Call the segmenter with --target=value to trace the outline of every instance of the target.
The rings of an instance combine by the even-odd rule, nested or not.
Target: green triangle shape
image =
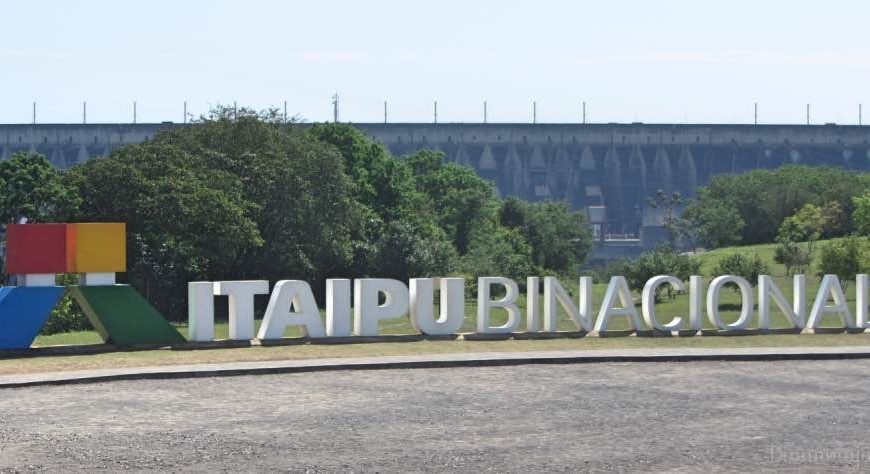
[[[185,338],[152,306],[134,289],[128,285],[112,285],[110,286],[71,286],[70,291],[86,314],[91,323],[104,340],[119,345],[133,345],[154,344],[169,345],[187,342]]]

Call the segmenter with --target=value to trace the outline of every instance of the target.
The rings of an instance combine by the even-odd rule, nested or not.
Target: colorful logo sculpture
[[[24,349],[30,346],[47,320],[51,311],[68,289],[105,342],[123,345],[158,344],[176,344],[186,340],[131,286],[115,284],[115,273],[126,271],[126,248],[125,223],[73,223],[67,224],[9,224],[6,231],[6,274],[17,274],[19,286],[0,287],[0,349]],[[55,281],[57,273],[78,273],[80,285],[66,287],[57,286]]]

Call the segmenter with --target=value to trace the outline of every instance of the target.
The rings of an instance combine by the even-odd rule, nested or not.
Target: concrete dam
[[[717,174],[741,172],[761,168],[772,169],[786,164],[827,165],[862,171],[870,170],[870,126],[818,125],[625,124],[356,123],[356,127],[383,144],[397,157],[423,149],[442,151],[449,161],[472,167],[480,176],[492,180],[501,196],[517,196],[530,201],[565,200],[575,209],[585,209],[598,240],[594,260],[633,255],[665,238],[658,213],[646,205],[646,198],[659,190],[679,192],[688,197]],[[56,167],[65,168],[108,153],[120,146],[147,140],[162,129],[181,125],[163,122],[159,124],[78,124],[0,125],[0,159],[6,159],[17,151],[32,151],[46,156]]]

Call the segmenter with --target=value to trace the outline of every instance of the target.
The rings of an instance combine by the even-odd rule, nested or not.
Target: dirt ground
[[[726,362],[558,365],[478,368],[358,371],[182,380],[142,381],[0,390],[0,471],[186,470],[207,471],[428,471],[495,472],[677,470],[682,471],[837,470],[870,468],[870,411],[866,410],[870,384],[870,360],[798,362]]]

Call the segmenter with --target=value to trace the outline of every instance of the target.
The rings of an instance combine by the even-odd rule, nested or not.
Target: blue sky
[[[289,113],[313,122],[331,118],[330,95],[340,93],[342,121],[383,121],[383,100],[388,100],[390,122],[432,121],[432,101],[437,100],[440,122],[481,122],[484,99],[492,122],[530,122],[532,101],[538,101],[539,122],[579,122],[584,99],[590,122],[752,122],[753,102],[759,102],[761,123],[803,123],[809,101],[813,122],[857,123],[857,103],[865,103],[865,124],[870,122],[870,1],[625,1],[325,1],[150,1],[146,2],[3,0],[0,9],[0,123],[30,122],[32,101],[38,101],[38,122],[81,122],[83,100],[88,102],[88,122],[131,122],[133,100],[138,101],[139,121],[181,120],[183,100],[197,115],[215,104],[238,103],[260,108],[288,103]]]

